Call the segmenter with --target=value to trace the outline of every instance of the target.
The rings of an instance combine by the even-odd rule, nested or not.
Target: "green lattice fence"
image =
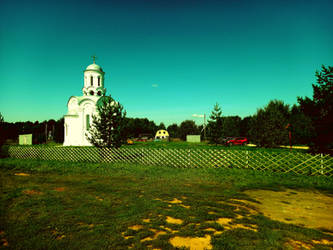
[[[145,165],[170,166],[174,167],[195,168],[245,168],[264,171],[267,170],[278,172],[312,175],[320,175],[333,176],[333,157],[321,154],[313,155],[305,153],[293,152],[275,152],[236,150],[196,149],[164,149],[142,148],[123,148],[115,149],[88,147],[52,147],[30,146],[9,146],[9,157],[24,159],[59,160],[63,161],[86,162],[114,162],[137,163]]]

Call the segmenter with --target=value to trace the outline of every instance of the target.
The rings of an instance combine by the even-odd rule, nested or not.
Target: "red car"
[[[228,140],[226,140],[226,144],[227,146],[238,145],[244,145],[248,144],[248,139],[244,137],[236,137],[234,138],[228,138]]]

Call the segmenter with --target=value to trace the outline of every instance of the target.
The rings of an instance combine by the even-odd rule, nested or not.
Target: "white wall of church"
[[[99,99],[105,94],[106,90],[104,87],[104,73],[101,67],[94,63],[89,65],[84,72],[84,85],[82,89],[84,95],[80,96],[74,96],[70,97],[67,105],[68,109],[68,113],[64,116],[65,124],[64,129],[65,131],[64,146],[90,146],[91,144],[87,138],[87,134],[89,137],[89,130],[92,125],[93,115],[97,115],[96,104]]]
[[[95,104],[90,103],[86,103],[83,107],[82,117],[83,123],[83,128],[82,130],[84,131],[82,135],[82,141],[84,145],[91,145],[91,144],[87,139],[87,134],[88,136],[90,135],[88,131],[92,125],[93,115],[97,115],[96,114]]]
[[[65,135],[64,146],[69,146],[78,145],[82,144],[80,142],[81,135],[80,134],[81,128],[81,123],[79,117],[80,116],[66,116],[65,119]]]
[[[77,105],[76,97],[72,97],[68,104],[68,113],[65,117],[65,135],[64,146],[74,146],[72,145],[81,146],[89,146],[92,144],[87,140],[87,135],[89,135],[89,129],[91,128],[93,119],[93,115],[97,115],[96,105],[97,97],[86,97],[81,103]]]

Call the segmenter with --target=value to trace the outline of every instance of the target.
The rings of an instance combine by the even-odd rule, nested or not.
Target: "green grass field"
[[[235,150],[241,150],[258,151],[275,152],[279,152],[290,151],[289,147],[285,148],[263,148],[247,146],[232,146],[228,147],[223,145],[219,145],[211,144],[207,142],[193,143],[182,141],[167,142],[159,141],[152,141],[150,142],[136,142],[135,141],[133,145],[122,145],[122,147],[139,147],[160,148],[183,149],[212,149]],[[307,152],[307,150],[305,149],[293,148],[292,151],[297,152]]]
[[[24,160],[10,159],[0,159],[0,248],[9,249],[175,249],[180,240],[202,244],[205,240],[211,243],[204,245],[209,249],[291,249],[302,244],[320,249],[331,249],[332,245],[323,244],[333,240],[332,233],[328,229],[322,230],[294,225],[272,220],[259,213],[253,213],[254,209],[238,200],[252,200],[242,191],[252,189],[282,190],[289,188],[296,190],[318,190],[329,195],[333,195],[333,183],[332,178],[299,176],[258,172],[249,170],[229,169],[181,169],[124,164],[98,164]]]

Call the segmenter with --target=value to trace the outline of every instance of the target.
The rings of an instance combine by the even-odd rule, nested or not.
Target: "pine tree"
[[[217,144],[222,135],[223,124],[222,119],[222,111],[217,102],[214,106],[214,108],[210,116],[210,120],[208,122],[210,137],[210,141],[213,143]]]
[[[300,105],[302,112],[310,118],[315,129],[316,136],[314,136],[312,150],[316,152],[321,152],[333,154],[332,148],[333,148],[333,82],[333,67],[331,66],[325,67],[323,64],[321,71],[316,71],[317,84],[312,84],[313,90],[313,96],[311,100],[309,97],[302,98],[298,96],[298,101]]]
[[[278,147],[281,145],[288,145],[288,131],[286,127],[290,121],[289,122],[290,114],[290,110],[289,105],[284,104],[284,102],[279,100],[272,100],[263,108],[258,109],[255,115],[251,118],[250,127],[251,127],[249,132],[252,142],[259,146],[264,147]]]
[[[87,138],[94,146],[99,147],[113,147],[117,148],[121,146],[123,140],[124,124],[126,113],[123,109],[123,106],[119,103],[114,101],[114,99],[110,96],[104,96],[106,97],[101,97],[97,104],[98,115],[93,116],[92,126],[89,130],[89,134],[86,134]]]

